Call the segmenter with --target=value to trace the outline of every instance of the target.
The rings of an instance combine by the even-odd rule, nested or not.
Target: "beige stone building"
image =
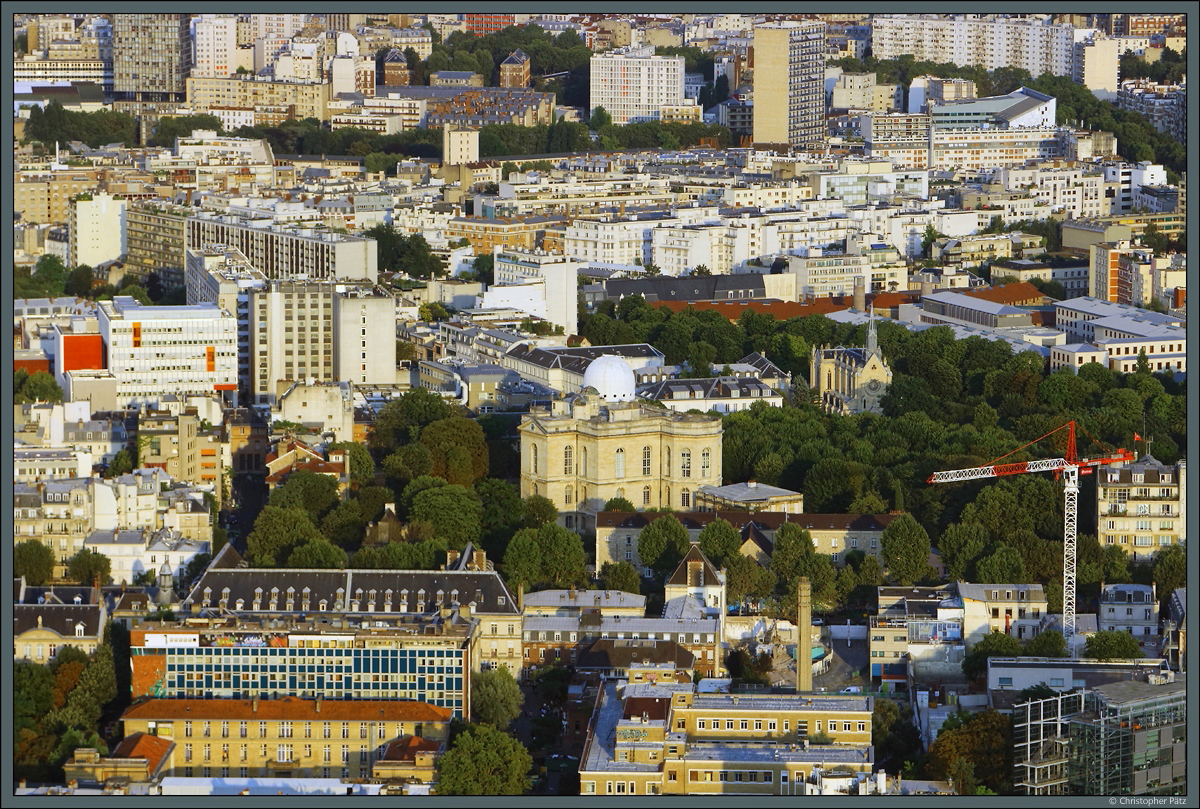
[[[175,753],[162,775],[190,777],[286,777],[294,778],[369,777],[386,746],[412,738],[436,742],[438,747],[445,741],[452,713],[450,709],[412,700],[327,700],[286,696],[279,699],[149,699],[135,704],[122,715],[126,735],[142,733],[174,741]]]
[[[823,407],[830,412],[853,414],[864,412],[881,413],[880,401],[892,379],[892,372],[878,346],[877,335],[872,311],[865,348],[849,347],[813,347],[809,386],[817,395]]]
[[[550,412],[535,411],[523,420],[519,428],[521,446],[521,497],[537,494],[548,497],[557,505],[563,525],[582,532],[595,529],[595,514],[613,497],[624,497],[640,508],[671,507],[690,511],[695,490],[704,483],[721,482],[721,419],[715,416],[677,413],[634,402],[634,373],[624,361],[615,357],[601,357],[590,364],[584,375],[584,393],[569,395],[553,403]]]
[[[843,695],[694,693],[692,684],[652,684],[608,685],[602,688],[580,765],[581,795],[729,794],[798,795],[820,790],[811,780],[816,771],[842,771],[869,777],[874,764],[871,743],[872,697]],[[823,744],[811,744],[809,738],[820,736]]]

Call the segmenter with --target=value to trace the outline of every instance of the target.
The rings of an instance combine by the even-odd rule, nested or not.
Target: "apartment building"
[[[64,648],[72,646],[90,656],[100,644],[107,620],[108,613],[103,603],[85,603],[81,600],[63,604],[55,598],[44,603],[35,604],[19,603],[13,605],[13,629],[14,659],[50,665]]]
[[[1118,467],[1107,467],[1097,476],[1097,538],[1101,546],[1118,545],[1134,559],[1148,560],[1160,549],[1186,541],[1186,461],[1182,460],[1173,465],[1163,464],[1147,453],[1133,463]]]
[[[200,14],[196,20],[194,26],[194,47],[195,59],[191,74],[195,78],[226,77],[235,73],[238,67],[237,56],[237,16],[226,14]]]
[[[635,47],[630,45],[591,56],[590,115],[600,106],[610,115],[613,123],[620,125],[662,118],[662,107],[678,107],[684,105],[684,61],[682,57],[655,56],[653,46]]]
[[[250,291],[268,286],[269,282],[263,274],[251,266],[239,251],[218,245],[186,250],[185,285],[188,305],[213,304],[236,315],[238,330],[238,368],[239,390],[249,394],[251,361],[256,352],[251,351],[249,305]]]
[[[1162,639],[1160,629],[1160,607],[1155,586],[1135,584],[1106,584],[1102,583],[1097,614],[1099,631],[1127,631],[1137,639],[1144,657],[1158,658]]]
[[[70,248],[68,266],[83,264],[94,266],[119,259],[126,253],[125,232],[125,219],[126,201],[105,193],[81,194],[71,203],[69,220]]]
[[[963,603],[953,584],[940,587],[878,587],[878,612],[869,619],[869,652],[872,680],[893,688],[907,682],[911,662],[926,658],[946,661],[961,660],[963,653]]]
[[[452,714],[449,708],[411,700],[306,698],[287,696],[278,699],[184,698],[150,698],[133,705],[121,716],[126,737],[139,733],[174,742],[174,749],[161,773],[164,777],[352,778],[371,778],[390,744],[404,741],[431,742],[435,751],[445,743]],[[241,652],[252,650],[234,647],[224,651]]]
[[[601,686],[579,769],[582,795],[729,794],[796,795],[817,791],[816,772],[830,770],[870,775],[873,765],[873,750],[870,746],[872,698],[836,695],[696,693],[692,684],[634,684],[620,688],[616,683]],[[829,738],[832,742],[810,743],[809,737]]]
[[[186,83],[194,61],[190,25],[190,14],[182,13],[148,14],[113,14],[112,30],[114,107],[119,111],[130,112],[141,117],[143,135],[151,132],[158,113],[172,111],[174,107],[186,101]]]
[[[902,101],[903,87],[898,84],[877,84],[876,73],[844,73],[837,77],[831,94],[830,107],[834,109],[857,110],[868,110],[884,113],[898,110]]]
[[[1119,88],[1119,48],[1116,40],[1093,35],[1074,44],[1072,78],[1075,83],[1085,86],[1098,98],[1105,101],[1116,100]]]
[[[252,108],[281,108],[289,111],[289,117],[300,119],[311,117],[323,121],[328,119],[328,105],[334,94],[331,83],[326,82],[271,79],[252,75],[248,77],[191,77],[186,80],[186,101],[189,106],[198,111],[204,111],[214,106]]]
[[[118,399],[124,406],[159,401],[166,393],[181,396],[209,394],[214,391],[235,391],[237,387],[238,347],[236,317],[231,313],[211,305],[143,307],[130,296],[119,296],[99,303],[99,327],[107,353],[107,369],[116,378]]]
[[[499,70],[500,87],[507,88],[524,88],[528,86],[530,81],[530,57],[518,48],[501,62]]]
[[[295,381],[310,379],[326,382],[351,381],[360,384],[394,384],[396,376],[395,341],[390,339],[382,343],[377,336],[395,334],[396,299],[373,284],[336,284],[324,282],[275,280],[247,290],[248,342],[255,358],[250,367],[250,389],[256,403],[270,404]]]
[[[316,281],[355,280],[375,281],[377,277],[377,253],[374,240],[304,225],[296,226],[273,224],[269,218],[248,218],[205,211],[201,211],[186,220],[186,246],[199,248],[214,244],[221,244],[238,250],[251,264],[271,280],[284,280],[301,277]]]
[[[931,124],[929,115],[921,113],[875,112],[857,117],[858,126],[864,141],[864,153],[873,159],[887,160],[899,169],[926,169],[929,164],[929,141]]]
[[[65,579],[68,560],[83,549],[83,543],[94,527],[93,502],[96,490],[91,478],[62,476],[35,484],[18,482],[14,484],[14,544],[31,539],[39,540],[51,550],[55,561],[52,576],[55,580]]]
[[[1042,620],[1048,611],[1048,603],[1041,584],[976,584],[959,581],[957,585],[963,608],[963,639],[968,649],[991,632],[1000,632],[1021,639],[1031,638],[1041,630]]]
[[[126,272],[146,278],[153,272],[162,272],[182,274],[185,266],[186,234],[185,219],[196,210],[183,206],[177,206],[162,202],[133,202],[128,205],[125,212],[125,218]]]
[[[939,64],[949,62],[959,65],[979,65],[990,72],[1002,67],[1025,68],[1033,77],[1049,71],[1052,75],[1071,75],[1074,50],[1074,27],[1065,23],[1052,23],[1047,20],[998,17],[994,15],[898,15],[874,15],[871,21],[873,54],[880,59],[895,59],[904,54]]]
[[[786,21],[755,26],[753,39],[755,70],[753,138],[756,143],[790,144],[802,147],[810,143],[823,144],[826,140],[824,77],[825,53],[825,23]]]
[[[23,222],[31,224],[47,223],[52,224],[69,222],[71,200],[81,194],[99,192],[101,175],[99,170],[75,169],[57,169],[48,171],[40,170],[26,170],[18,172],[13,189],[14,212],[20,214]]]

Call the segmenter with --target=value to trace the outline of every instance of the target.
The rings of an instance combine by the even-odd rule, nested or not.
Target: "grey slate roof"
[[[38,618],[42,618],[42,628],[56,632],[64,637],[74,638],[76,634],[75,626],[81,622],[84,626],[84,636],[94,638],[99,636],[102,630],[102,608],[99,604],[18,604],[13,607],[14,636],[38,628]]]

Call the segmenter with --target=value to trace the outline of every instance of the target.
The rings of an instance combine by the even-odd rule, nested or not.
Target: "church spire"
[[[878,350],[878,346],[876,326],[874,318],[874,310],[873,305],[869,307],[869,314],[865,353],[867,358],[875,354]]]

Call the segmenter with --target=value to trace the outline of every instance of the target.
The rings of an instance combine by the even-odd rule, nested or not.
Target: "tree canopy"
[[[442,756],[437,765],[439,795],[522,795],[529,786],[528,773],[532,765],[532,758],[521,743],[511,736],[489,725],[473,725],[457,735],[450,750]]]
[[[489,670],[471,673],[471,710],[475,720],[504,730],[520,713],[524,698],[523,693],[506,666],[501,666]]]
[[[690,547],[690,539],[686,529],[674,515],[665,515],[655,519],[641,531],[637,541],[638,555],[644,565],[651,568],[659,577],[665,577],[676,568]]]
[[[1136,638],[1130,632],[1121,630],[1101,630],[1087,637],[1084,656],[1089,659],[1104,660],[1131,659],[1141,659],[1144,654]]]
[[[14,547],[13,554],[14,576],[19,577],[24,576],[27,584],[34,586],[40,586],[51,579],[55,560],[53,553],[47,545],[37,539],[31,539],[20,542]]]

